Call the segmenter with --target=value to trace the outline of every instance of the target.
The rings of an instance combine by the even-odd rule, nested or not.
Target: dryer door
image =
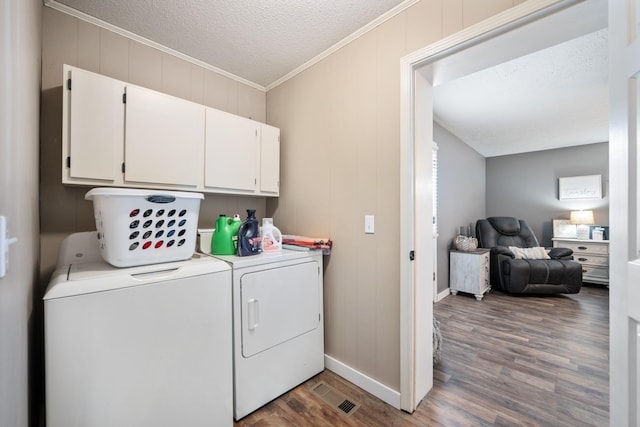
[[[317,328],[321,320],[320,292],[322,291],[319,281],[319,268],[316,262],[299,264],[246,273],[240,279],[242,322],[242,357],[249,357]]]

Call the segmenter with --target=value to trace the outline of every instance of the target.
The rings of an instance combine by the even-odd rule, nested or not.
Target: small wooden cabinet
[[[553,247],[560,247],[572,249],[574,260],[579,262],[582,266],[583,270],[583,282],[607,285],[609,285],[609,240],[584,240],[564,238],[553,238]]]
[[[490,264],[489,262],[490,250],[485,248],[472,251],[450,251],[450,292],[455,296],[458,291],[473,294],[478,301],[482,300],[484,294],[490,290],[490,277],[489,272]]]

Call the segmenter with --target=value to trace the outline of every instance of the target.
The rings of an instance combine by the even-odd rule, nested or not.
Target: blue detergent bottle
[[[247,256],[256,255],[262,252],[261,246],[260,229],[257,219],[255,217],[255,210],[247,209],[247,217],[238,230],[237,256]]]

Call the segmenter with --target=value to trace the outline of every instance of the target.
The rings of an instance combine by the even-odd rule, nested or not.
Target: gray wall
[[[609,225],[608,168],[608,142],[573,147],[512,155],[486,158],[486,216],[511,216],[527,220],[542,246],[551,246],[552,230],[552,219],[568,219],[570,210],[590,209],[594,211],[595,221],[598,225]],[[585,200],[567,201],[558,199],[558,177],[593,175],[601,173],[603,185],[603,198],[596,200]]]
[[[18,238],[17,242],[10,246],[7,276],[0,279],[0,426],[21,427],[37,424],[42,403],[42,372],[41,368],[42,350],[42,303],[39,297],[37,276],[39,229],[38,206],[38,171],[41,27],[42,0],[4,0],[0,7],[0,186],[0,215],[7,217],[9,236]]]
[[[447,289],[449,285],[449,259],[448,250],[458,232],[460,226],[470,226],[472,233],[476,220],[485,216],[485,195],[486,191],[485,178],[485,158],[445,129],[434,123],[434,140],[438,145],[438,228],[439,234],[437,246],[437,283],[438,293]]]
[[[449,283],[449,260],[448,251],[461,226],[469,225],[473,235],[476,219],[494,216],[512,216],[525,219],[533,229],[542,246],[552,246],[552,219],[568,219],[570,210],[590,209],[594,211],[596,224],[609,226],[608,171],[608,142],[551,150],[485,158],[445,129],[434,123],[434,140],[439,146],[438,208],[439,236],[437,246],[437,293],[447,290]],[[598,200],[562,201],[558,199],[558,177],[602,174],[603,198]]]

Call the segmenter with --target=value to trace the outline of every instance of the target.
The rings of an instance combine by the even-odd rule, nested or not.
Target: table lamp
[[[588,225],[592,225],[595,224],[594,218],[593,211],[589,210],[590,211],[571,211],[570,216],[570,223],[577,225],[576,230],[576,239],[589,240],[589,229]]]

